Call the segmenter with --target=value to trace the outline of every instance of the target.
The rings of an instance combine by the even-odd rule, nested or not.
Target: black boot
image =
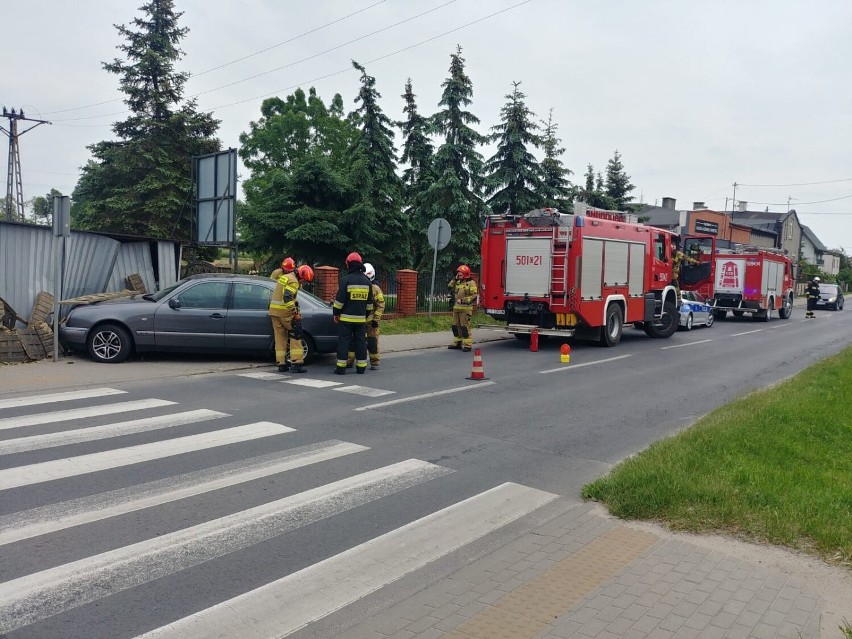
[[[291,372],[299,374],[303,374],[309,372],[304,367],[302,364],[295,363],[291,365]]]
[[[452,344],[447,347],[447,348],[453,350],[458,350],[462,348],[460,344]]]
[[[278,372],[285,373],[290,371],[290,365],[288,364],[279,364],[278,367]]]
[[[334,374],[341,375],[345,375],[346,371],[345,367],[341,366],[336,366],[333,372]]]

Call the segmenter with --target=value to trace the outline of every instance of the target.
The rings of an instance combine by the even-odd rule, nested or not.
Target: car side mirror
[[[168,302],[168,306],[173,309],[180,309],[181,305],[179,300],[175,298],[171,298]]]

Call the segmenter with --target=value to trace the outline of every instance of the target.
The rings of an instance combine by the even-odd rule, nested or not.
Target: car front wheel
[[[97,327],[90,332],[87,342],[87,348],[92,360],[103,363],[119,363],[125,361],[129,356],[132,350],[132,344],[130,335],[127,330],[120,326],[113,324],[104,324]]]

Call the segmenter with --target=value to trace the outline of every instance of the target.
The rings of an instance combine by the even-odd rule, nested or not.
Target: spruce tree
[[[189,74],[176,71],[175,64],[184,56],[178,45],[189,29],[177,26],[182,13],[175,12],[173,0],[151,0],[140,8],[142,16],[134,19],[131,27],[117,25],[117,31],[127,41],[118,47],[126,57],[102,64],[105,70],[120,77],[120,86],[131,114],[128,118],[112,125],[117,140],[99,142],[88,147],[94,157],[83,167],[81,178],[73,194],[75,223],[82,228],[190,240],[191,157],[218,151],[221,143],[214,137],[220,123],[209,114],[197,112],[195,100],[183,101],[184,86]]]
[[[440,265],[444,268],[464,263],[475,267],[479,265],[481,228],[487,209],[481,197],[483,186],[483,158],[476,148],[485,142],[485,138],[470,126],[479,123],[479,119],[466,109],[472,103],[473,85],[465,70],[465,62],[460,45],[451,57],[448,78],[442,83],[443,91],[439,106],[444,107],[433,116],[432,121],[435,130],[444,137],[444,141],[436,151],[434,165],[435,181],[417,196],[416,203],[430,220],[440,217],[447,219],[452,228],[452,238],[448,247],[439,254]]]
[[[571,212],[574,193],[574,188],[568,178],[572,172],[564,166],[559,158],[565,153],[565,149],[560,146],[562,140],[557,137],[557,126],[553,119],[553,109],[551,109],[547,121],[543,121],[542,148],[544,152],[544,158],[541,163],[542,183],[539,193],[544,200],[543,205],[547,207],[553,207],[565,212]]]
[[[613,156],[608,162],[606,170],[606,178],[604,190],[607,196],[611,201],[615,209],[620,210],[626,210],[628,205],[633,198],[630,194],[636,187],[630,183],[630,176],[626,174],[619,151],[616,149]]]
[[[540,166],[530,148],[539,149],[543,140],[536,132],[540,129],[534,120],[535,116],[527,107],[524,100],[526,96],[519,89],[520,82],[513,82],[512,93],[505,95],[507,101],[501,110],[501,122],[493,127],[490,141],[498,143],[496,153],[485,164],[487,186],[486,193],[492,196],[486,201],[492,212],[522,214],[542,206],[543,174]]]
[[[376,88],[375,78],[367,73],[364,67],[352,60],[353,67],[361,72],[361,86],[355,102],[361,104],[351,115],[360,131],[351,152],[352,172],[352,184],[360,194],[359,202],[345,212],[348,234],[352,242],[352,250],[359,250],[370,262],[390,268],[411,266],[411,252],[410,248],[411,224],[402,206],[402,183],[397,174],[396,150],[393,143],[393,123],[383,112],[377,101],[382,97]]]

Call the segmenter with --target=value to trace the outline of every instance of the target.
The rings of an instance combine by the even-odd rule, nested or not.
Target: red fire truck
[[[670,232],[630,221],[625,213],[591,209],[580,204],[576,206],[574,214],[565,214],[553,209],[538,209],[522,215],[492,215],[487,218],[481,243],[480,304],[491,318],[503,321],[507,330],[520,338],[528,337],[535,331],[542,334],[598,340],[603,346],[614,346],[620,341],[624,324],[628,323],[644,329],[649,336],[668,338],[678,327],[677,293],[672,281],[672,250],[678,237]]]
[[[716,250],[714,238],[708,237],[686,237],[683,248],[685,253],[699,260],[699,265],[685,265],[680,276],[681,287],[685,290],[695,290],[713,302],[715,317],[723,319],[730,310],[737,318],[749,313],[755,320],[769,321],[772,311],[777,310],[780,319],[788,319],[792,313],[795,283],[791,258],[781,253],[754,247],[744,247],[732,250],[726,249]]]

